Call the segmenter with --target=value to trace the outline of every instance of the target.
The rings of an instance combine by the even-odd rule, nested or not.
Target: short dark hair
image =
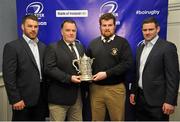
[[[70,23],[75,24],[76,28],[77,27],[76,22],[73,20],[64,20],[62,24],[61,25],[61,30],[63,28],[65,23]]]
[[[111,13],[106,13],[102,15],[101,15],[99,19],[99,24],[101,25],[102,24],[101,21],[104,20],[108,20],[113,19],[114,26],[116,24],[116,20],[115,16]]]
[[[145,19],[144,18],[144,22],[143,20],[142,27],[144,24],[153,23],[154,23],[157,28],[159,25],[159,24],[156,18],[154,17],[150,17]]]
[[[31,15],[25,15],[22,20],[22,24],[24,24],[27,19],[30,19],[35,21],[38,22],[38,17],[33,14],[29,14]]]

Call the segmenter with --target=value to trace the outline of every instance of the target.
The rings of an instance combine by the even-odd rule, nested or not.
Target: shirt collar
[[[115,36],[115,34],[111,36],[107,42],[109,43],[110,42],[113,40],[114,40]],[[105,43],[106,43],[105,37],[103,36],[101,36],[101,40]]]
[[[35,40],[32,40],[24,34],[23,33],[23,37],[28,44],[32,43],[35,44],[33,43],[38,43],[39,41],[37,37]]]
[[[70,43],[69,43],[65,41],[63,42],[65,42],[68,47]],[[73,45],[75,45],[75,42],[72,42]]]
[[[159,37],[158,35],[150,41],[147,43],[153,44],[151,45],[155,45],[155,44],[157,41]],[[144,39],[142,44],[147,45],[146,41]]]

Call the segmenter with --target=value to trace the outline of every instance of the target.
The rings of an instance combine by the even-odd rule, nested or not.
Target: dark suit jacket
[[[172,105],[176,105],[177,103],[177,99],[179,83],[178,72],[179,74],[179,68],[177,51],[176,46],[172,43],[164,40],[158,39],[151,51],[149,55],[145,64],[142,76],[143,90],[145,98],[148,104],[152,106],[161,106],[164,102],[168,103]],[[140,59],[143,48],[142,44],[137,50],[136,59],[136,64],[137,80],[134,85],[133,90],[134,94],[137,90],[138,86],[139,75]]]
[[[48,47],[46,51],[45,62],[45,72],[49,78],[49,84],[48,99],[49,103],[57,104],[62,105],[73,105],[75,102],[77,98],[78,88],[79,88],[79,84],[75,84],[71,82],[71,75],[76,75],[77,73],[77,72],[73,66],[72,63],[73,58],[72,53],[71,53],[69,48],[63,40],[60,40],[59,42],[52,44]],[[77,42],[75,42],[77,49],[81,57],[82,55],[83,57],[84,51],[82,45],[81,45]]]
[[[23,99],[26,105],[27,106],[31,106],[35,105],[38,101],[39,96],[40,92],[40,76],[36,62],[30,48],[26,42],[22,37],[21,39],[10,42],[5,45],[3,55],[3,77],[9,100],[10,104],[13,104],[18,102]],[[40,57],[41,68],[43,68],[43,59],[45,50],[45,46],[43,43],[39,41],[38,46]],[[43,71],[43,69],[40,70]]]

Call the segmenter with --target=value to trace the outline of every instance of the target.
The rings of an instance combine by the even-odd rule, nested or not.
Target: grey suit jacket
[[[161,106],[164,102],[168,103],[172,105],[176,105],[177,103],[177,99],[179,83],[179,77],[178,79],[179,69],[178,58],[176,46],[172,43],[164,40],[158,39],[151,51],[149,55],[145,64],[143,72],[142,77],[143,90],[145,98],[148,104],[152,106]],[[139,76],[140,59],[143,48],[143,44],[137,49],[136,60],[136,79],[137,79],[134,85],[133,86],[133,90],[131,90],[135,93],[137,92]]]

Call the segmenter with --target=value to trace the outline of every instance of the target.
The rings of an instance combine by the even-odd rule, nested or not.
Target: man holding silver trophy
[[[126,39],[116,35],[115,33],[116,23],[116,19],[113,14],[109,13],[106,13],[101,16],[99,20],[100,26],[101,36],[97,37],[96,39],[92,40],[88,48],[87,53],[89,57],[94,58],[94,60],[92,66],[93,78],[92,83],[90,86],[90,97],[91,105],[92,117],[92,121],[104,121],[106,112],[106,108],[108,110],[110,118],[110,120],[115,121],[123,121],[124,119],[125,107],[126,89],[124,84],[125,80],[125,76],[126,74],[130,69],[133,63],[132,54],[131,49]]]
[[[54,43],[48,46],[46,53],[45,60],[45,72],[49,79],[48,104],[49,102],[50,120],[53,121],[63,121],[66,119],[69,121],[82,121],[82,104],[81,95],[82,97],[81,90],[81,78],[72,63],[74,59],[75,60],[79,60],[84,54],[84,49],[82,45],[76,40],[77,26],[74,20],[65,20],[61,25],[61,31],[62,39],[56,43]]]

